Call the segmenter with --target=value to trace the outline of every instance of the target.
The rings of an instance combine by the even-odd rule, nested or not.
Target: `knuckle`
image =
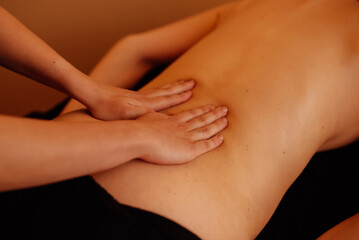
[[[201,123],[205,123],[207,119],[205,116],[201,116],[197,118],[197,122]]]
[[[187,124],[179,122],[178,124],[177,122],[177,127],[181,129],[187,129]],[[187,135],[186,136],[187,138]]]
[[[206,150],[210,149],[212,144],[211,145],[211,140],[207,140],[203,142],[203,149]]]
[[[214,126],[217,128],[221,128],[224,124],[222,120],[218,120],[214,122]]]
[[[199,134],[202,136],[206,136],[210,134],[211,133],[210,129],[211,131],[210,127],[206,127],[199,129]]]
[[[164,95],[160,97],[163,99],[161,100],[166,100],[167,101],[168,100],[173,99],[177,96],[173,95]]]
[[[166,93],[166,90],[164,89],[156,89],[154,92],[155,95],[158,96]]]
[[[192,109],[188,111],[188,114],[194,116],[192,115],[196,115],[198,111],[198,109]]]
[[[218,128],[222,128],[226,125],[226,121],[224,119],[220,119],[214,122],[214,123],[217,129]]]
[[[191,144],[190,143],[188,147],[189,149],[188,155],[189,154],[194,154],[192,153],[196,152],[197,148],[197,145],[192,143]]]
[[[171,98],[176,101],[182,100],[185,99],[185,95],[183,94],[175,94],[177,95],[172,95]]]
[[[159,97],[158,102],[171,102],[176,100],[177,99],[173,96],[169,95],[166,95]]]
[[[177,94],[171,95],[172,99],[179,101],[177,100],[183,100],[187,98],[187,95],[184,93],[180,94]]]
[[[216,136],[211,139],[212,143],[214,146],[218,146],[221,142],[221,138],[218,136]]]
[[[173,85],[173,83],[170,83],[163,85],[159,87],[159,89],[163,89],[168,88]]]
[[[182,88],[180,87],[184,84],[182,83],[175,83],[167,85],[167,88],[169,89],[173,89]]]

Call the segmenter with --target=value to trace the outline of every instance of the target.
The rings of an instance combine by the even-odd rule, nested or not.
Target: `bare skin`
[[[226,114],[228,110],[224,107],[216,107],[208,105],[170,116],[156,112],[148,113],[135,120],[127,120],[102,122],[93,118],[87,113],[83,111],[79,111],[63,115],[56,120],[50,121],[33,120],[10,117],[0,117],[0,131],[4,134],[0,135],[1,150],[0,175],[0,192],[10,190],[36,186],[90,174],[112,168],[131,160],[139,158],[157,164],[180,164],[192,160],[198,156],[219,146],[223,141],[223,137],[217,133],[227,126]],[[168,132],[172,133],[168,137]]]
[[[98,119],[105,120],[134,119],[148,112],[162,110],[174,105],[179,104],[189,99],[191,94],[190,90],[194,87],[193,83],[185,85],[178,83],[170,88],[167,86],[143,93],[134,92],[105,84],[93,80],[78,70],[57,53],[49,46],[23,25],[9,13],[0,6],[0,27],[2,30],[0,33],[0,65],[19,73],[39,82],[54,88],[67,94],[81,102],[88,108],[92,115]]]
[[[63,115],[55,121],[47,121],[24,119],[0,115],[0,191],[4,191],[41,185],[93,173],[114,167],[138,157],[159,164],[177,164],[192,160],[199,155],[218,147],[223,141],[223,137],[216,134],[228,125],[225,116],[228,110],[223,107],[216,108],[209,105],[171,116],[154,112],[189,101],[196,82],[190,79],[184,79],[140,92],[125,89],[95,81],[75,68],[4,9],[0,7],[0,65],[64,92],[75,98],[87,107],[93,117],[103,120],[112,120],[105,123],[95,119],[83,111]],[[149,69],[149,64],[140,64],[143,70]],[[175,152],[176,158],[168,158]],[[156,155],[151,152],[157,148]],[[171,137],[166,133],[171,132]]]
[[[359,213],[355,215],[344,221],[333,228],[318,238],[318,240],[354,240],[359,239]]]
[[[185,53],[144,89],[160,86],[172,79],[188,77],[197,79],[197,86],[190,101],[167,112],[172,114],[208,103],[228,106],[230,113],[228,117],[230,125],[223,133],[226,141],[221,147],[188,163],[175,166],[160,166],[136,160],[109,171],[94,175],[94,179],[121,203],[153,212],[173,220],[204,239],[254,239],[270,218],[285,192],[301,172],[316,152],[342,146],[358,138],[359,134],[359,97],[357,93],[359,72],[358,57],[359,31],[357,26],[359,13],[359,3],[354,0],[287,1],[283,0],[245,0],[217,8],[180,22],[133,37],[142,52],[138,57],[152,63],[166,62]],[[116,48],[105,59],[121,62],[114,55]],[[114,69],[111,76],[117,76]]]

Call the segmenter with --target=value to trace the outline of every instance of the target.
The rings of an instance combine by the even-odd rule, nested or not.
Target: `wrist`
[[[78,71],[75,71],[70,77],[69,83],[68,86],[68,93],[71,97],[75,99],[87,107],[87,108],[92,109],[96,106],[100,104],[103,98],[101,91],[101,86],[102,84],[92,80],[90,77]]]
[[[71,97],[83,103],[88,102],[88,99],[94,97],[96,89],[94,82],[85,74],[80,71],[60,56],[56,57],[58,58],[52,60],[51,66],[47,67],[52,71],[45,72],[45,76],[43,78],[49,79],[49,85],[67,94]]]
[[[109,140],[116,145],[115,150],[113,156],[117,157],[114,159],[125,159],[128,161],[135,159],[140,159],[148,153],[151,148],[151,142],[148,136],[148,128],[144,124],[140,123],[136,120],[122,120],[120,121],[104,122],[110,126],[108,134],[111,139]],[[114,134],[115,130],[118,134]]]
[[[155,152],[161,149],[161,144],[159,144],[158,138],[158,134],[155,130],[155,129],[151,127],[149,123],[144,121],[138,120],[131,120],[134,124],[134,128],[137,144],[136,158],[145,160]]]
[[[83,148],[86,152],[86,154],[90,154],[89,158],[93,158],[92,164],[94,165],[87,171],[97,172],[102,171],[116,167],[130,161],[142,157],[141,152],[143,148],[144,142],[138,134],[138,131],[130,119],[129,121],[112,121],[108,122],[80,123],[85,131],[85,135],[88,134],[93,137],[87,137],[82,141],[85,143],[78,143],[87,146]],[[90,163],[88,161],[87,166],[89,167]]]

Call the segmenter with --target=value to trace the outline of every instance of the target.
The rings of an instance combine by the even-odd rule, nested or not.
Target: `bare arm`
[[[46,121],[23,119],[0,116],[0,130],[2,134],[0,138],[0,191],[39,185],[49,183],[104,170],[121,164],[137,157],[157,164],[179,164],[193,159],[199,155],[218,147],[224,139],[216,134],[227,126],[227,122],[223,117],[228,113],[222,109],[208,106],[171,116],[150,111],[135,121],[116,121],[104,122],[96,120],[83,112],[75,112],[62,116],[56,121]],[[0,59],[8,67],[34,78],[38,77],[45,80],[58,79],[63,80],[62,74],[70,72],[72,67],[63,62],[70,70],[63,72],[64,68],[53,68],[48,56],[49,47],[42,43],[41,49],[45,52],[40,60],[32,62],[34,56],[39,52],[31,50],[28,58],[16,55],[15,59],[11,59],[12,53],[7,57]],[[191,81],[175,83],[162,89],[157,89],[132,97],[133,92],[120,91],[120,99],[128,98],[142,103],[152,103],[159,109],[167,104],[173,105],[187,100],[190,96],[189,90],[195,85]],[[106,66],[95,69],[92,75],[102,79],[102,73],[105,80]],[[105,90],[106,96],[112,93],[117,94],[115,88],[110,88]],[[32,40],[38,43],[39,39],[31,33],[27,32]],[[23,31],[24,27],[13,19],[19,27]],[[29,47],[29,41],[24,41],[25,46]],[[0,52],[9,50],[0,47]],[[17,46],[9,49],[17,51]],[[58,56],[53,51],[51,56]],[[30,61],[24,63],[24,58]],[[100,85],[95,84],[98,90]],[[29,69],[29,74],[24,70]],[[56,65],[62,65],[55,61]],[[127,73],[135,72],[131,70]],[[170,97],[173,101],[168,101]]]
[[[229,14],[237,2],[231,2],[184,19],[146,32],[131,35],[119,40],[97,65],[93,70],[90,75],[95,80],[106,84],[123,88],[131,88],[151,69],[161,64],[171,62],[186,51],[215,28],[217,24],[221,19]],[[72,100],[63,112],[66,112],[85,107],[77,102]]]
[[[4,116],[0,116],[0,191],[39,185],[44,184],[79,176],[110,168],[129,160],[137,157],[136,149],[140,148],[142,144],[139,139],[135,137],[138,131],[132,122],[125,121],[115,122],[101,122],[97,120],[93,122],[72,122],[50,121],[24,119]]]
[[[217,27],[217,24],[230,14],[238,2],[236,1],[221,5],[203,12],[164,26],[152,30],[137,34],[132,36],[133,40],[132,40],[137,47],[141,61],[152,66],[172,61],[174,60],[185,52],[213,30]]]
[[[136,158],[158,164],[180,164],[191,160],[202,154],[219,146],[224,139],[216,134],[227,126],[225,117],[227,113],[223,107],[204,106],[200,108],[171,116],[155,112],[146,114],[137,120],[127,120],[103,122],[95,119],[83,111],[71,113],[62,116],[55,121],[48,121],[25,119],[12,117],[0,116],[0,191],[34,186],[58,181],[102,171],[119,165]]]
[[[23,25],[4,9],[0,6],[0,65],[24,75],[63,92],[77,99],[87,105],[91,104],[88,99],[96,97],[95,84],[87,76],[79,71],[64,59],[49,46]]]
[[[75,68],[58,54],[49,46],[23,25],[4,9],[0,7],[0,65],[22,74],[42,83],[64,92],[85,105],[95,117],[104,120],[110,120],[125,119],[137,117],[147,112],[155,110],[160,110],[187,101],[190,97],[190,91],[195,84],[181,84],[171,89],[172,91],[155,91],[144,95],[103,84],[99,81],[95,81]],[[138,112],[134,111],[128,116],[126,106],[132,105]]]
[[[231,2],[195,15],[161,27],[141,33],[134,34],[126,37],[118,41],[115,45],[94,69],[91,74],[92,78],[104,81],[108,84],[114,85],[125,88],[130,88],[150,69],[160,64],[171,62],[186,51],[215,28],[220,19],[228,15],[237,2]]]

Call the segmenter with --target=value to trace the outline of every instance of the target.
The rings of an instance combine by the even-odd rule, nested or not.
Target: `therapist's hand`
[[[163,110],[187,101],[192,97],[192,89],[195,85],[195,80],[181,80],[156,89],[141,91],[138,92],[101,84],[98,85],[98,91],[97,95],[100,96],[92,104],[87,106],[92,115],[96,118],[102,120],[112,120],[135,119],[145,114],[146,113]]]
[[[172,116],[160,113],[148,113],[136,120],[143,123],[145,127],[142,131],[141,138],[145,139],[147,145],[141,159],[152,163],[161,164],[180,164],[192,160],[200,155],[216,148],[222,144],[224,136],[217,134],[227,126],[228,122],[225,117],[228,111],[226,107],[216,107],[208,105],[199,108],[188,110]]]

